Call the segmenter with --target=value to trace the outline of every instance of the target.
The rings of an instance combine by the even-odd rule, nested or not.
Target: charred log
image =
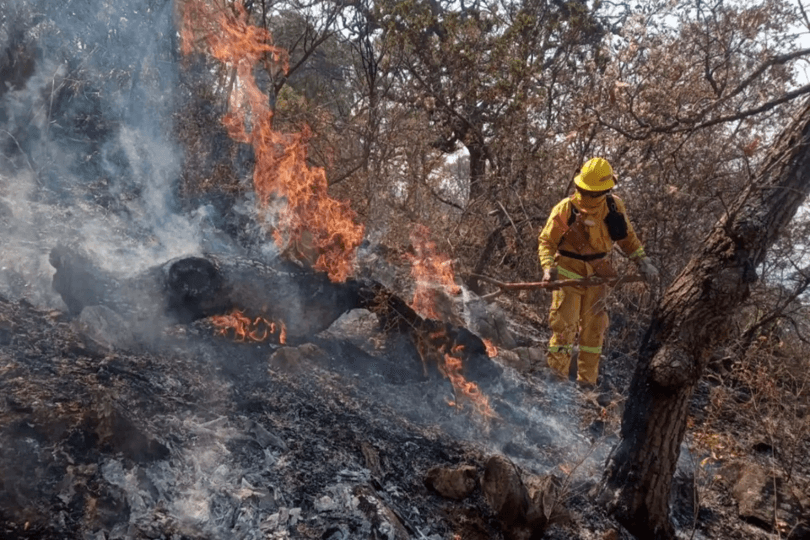
[[[358,289],[359,306],[376,314],[382,327],[387,330],[395,330],[412,336],[421,354],[451,354],[457,351],[464,359],[464,376],[479,380],[490,379],[500,374],[500,369],[488,359],[485,345],[480,337],[463,327],[459,327],[433,319],[425,319],[420,316],[400,297],[394,294],[378,283],[367,283]]]
[[[223,298],[223,278],[215,265],[209,260],[198,257],[189,257],[170,264],[166,277],[167,305],[170,312],[174,313],[178,319],[183,322],[195,320],[213,313],[218,313],[229,306],[229,302]],[[220,304],[214,299],[221,299]]]
[[[161,275],[164,271],[164,267],[151,268],[143,274],[130,277],[118,276],[96,264],[87,252],[75,246],[65,245],[58,245],[50,252],[49,261],[56,270],[52,283],[53,288],[63,299],[71,315],[78,316],[85,306],[103,306],[112,310],[119,314],[130,323],[142,330],[146,322],[168,314]]]
[[[477,355],[486,354],[486,348],[482,340],[464,327],[456,327],[448,323],[431,319],[425,319],[420,316],[400,297],[392,293],[379,284],[374,282],[366,284],[358,289],[358,306],[369,310],[377,315],[383,328],[391,330],[395,329],[403,333],[415,333],[426,336],[431,336],[440,341],[447,341],[450,348],[461,347],[469,354]]]
[[[363,308],[375,313],[383,329],[411,335],[417,347],[440,353],[458,352],[464,359],[465,376],[477,379],[489,379],[499,374],[498,368],[488,359],[483,341],[468,329],[440,321],[420,317],[404,300],[376,282],[369,280],[352,280],[335,284],[324,274],[279,259],[271,264],[242,257],[207,254],[199,257],[182,257],[151,268],[135,276],[123,279],[98,266],[87,253],[77,247],[60,245],[51,250],[50,261],[56,270],[53,280],[54,290],[60,294],[72,315],[78,316],[84,307],[99,305],[115,311],[132,324],[134,333],[149,334],[163,324],[186,323],[203,318],[228,313],[236,307],[247,314],[285,323],[288,341],[294,343],[309,339],[327,328],[343,314],[355,308]]]
[[[328,327],[343,313],[358,306],[357,283],[332,284],[326,275],[283,262],[273,265],[246,258],[208,254],[202,257],[185,257],[171,260],[133,277],[121,278],[95,264],[86,252],[72,246],[58,246],[50,253],[50,262],[57,270],[53,278],[53,288],[63,299],[71,314],[78,315],[85,306],[101,305],[116,311],[143,332],[150,322],[185,323],[214,315],[224,314],[237,307],[250,314],[285,322],[290,340],[311,336]]]

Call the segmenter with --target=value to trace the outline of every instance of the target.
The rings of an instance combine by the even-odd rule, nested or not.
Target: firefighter
[[[607,260],[615,241],[628,257],[637,264],[638,269],[647,282],[657,277],[658,271],[647,256],[626,214],[624,202],[609,193],[618,180],[611,166],[605,159],[597,157],[587,160],[574,180],[576,192],[558,203],[553,209],[540,235],[538,252],[545,282],[561,279],[581,279],[595,276],[608,278],[617,276]],[[608,317],[605,307],[607,285],[581,287],[575,286],[563,287],[553,292],[549,321],[553,334],[549,343],[547,359],[550,367],[564,378],[568,377],[572,351],[578,334],[577,382],[586,387],[594,387],[597,381],[598,369],[604,335],[608,325]]]

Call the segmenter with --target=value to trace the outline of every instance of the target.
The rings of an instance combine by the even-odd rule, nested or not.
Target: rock
[[[464,465],[454,468],[434,467],[429,470],[425,479],[425,485],[443,497],[456,500],[460,500],[467,497],[472,493],[476,486],[477,471],[475,467],[468,465]]]
[[[520,475],[518,468],[510,461],[504,457],[495,455],[487,461],[481,483],[485,499],[505,528],[510,529],[525,523],[526,515],[529,505],[529,497]]]
[[[546,359],[546,349],[539,347],[517,347],[512,350],[521,357],[521,358],[535,366],[545,365]]]
[[[491,341],[500,348],[508,349],[512,349],[517,346],[517,342],[508,327],[507,322],[507,318],[503,311],[495,304],[488,303],[480,298],[474,296],[474,299],[468,299],[465,306],[468,323],[468,328],[482,337]]]
[[[533,365],[515,351],[507,350],[499,348],[497,358],[499,360],[505,365],[512,368],[521,373],[526,373],[530,371]]]
[[[514,367],[522,372],[538,371],[542,368],[547,366],[546,359],[546,352],[544,348],[536,347],[518,347],[512,350],[512,353],[517,356]]]
[[[738,504],[739,516],[768,530],[778,529],[782,534],[792,530],[790,538],[810,538],[810,501],[810,496],[804,493],[795,485],[799,482],[787,482],[778,471],[771,471],[755,463],[741,463],[737,462],[726,467],[722,475],[732,483],[731,491]]]

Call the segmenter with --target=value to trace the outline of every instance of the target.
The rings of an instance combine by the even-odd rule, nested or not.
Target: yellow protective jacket
[[[595,250],[609,255],[614,243],[610,236],[604,220],[609,210],[605,195],[597,198],[584,197],[578,192],[570,197],[562,200],[553,208],[545,226],[539,236],[538,256],[543,269],[553,268],[556,264],[561,278],[578,279],[594,275],[593,267],[587,262],[559,254],[560,250],[578,253],[577,249],[563,238],[568,227],[572,204],[580,211],[587,227],[590,246]],[[626,209],[623,201],[614,195],[613,197],[618,211],[624,215],[627,228],[627,236],[617,242],[622,251],[633,260],[646,257],[643,247],[626,215]]]

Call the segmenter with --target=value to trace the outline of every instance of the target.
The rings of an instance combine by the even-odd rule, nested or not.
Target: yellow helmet
[[[597,157],[589,160],[583,165],[581,170],[574,180],[575,185],[586,191],[592,191],[596,192],[603,191],[613,188],[616,184],[616,177],[611,166],[607,160]]]

